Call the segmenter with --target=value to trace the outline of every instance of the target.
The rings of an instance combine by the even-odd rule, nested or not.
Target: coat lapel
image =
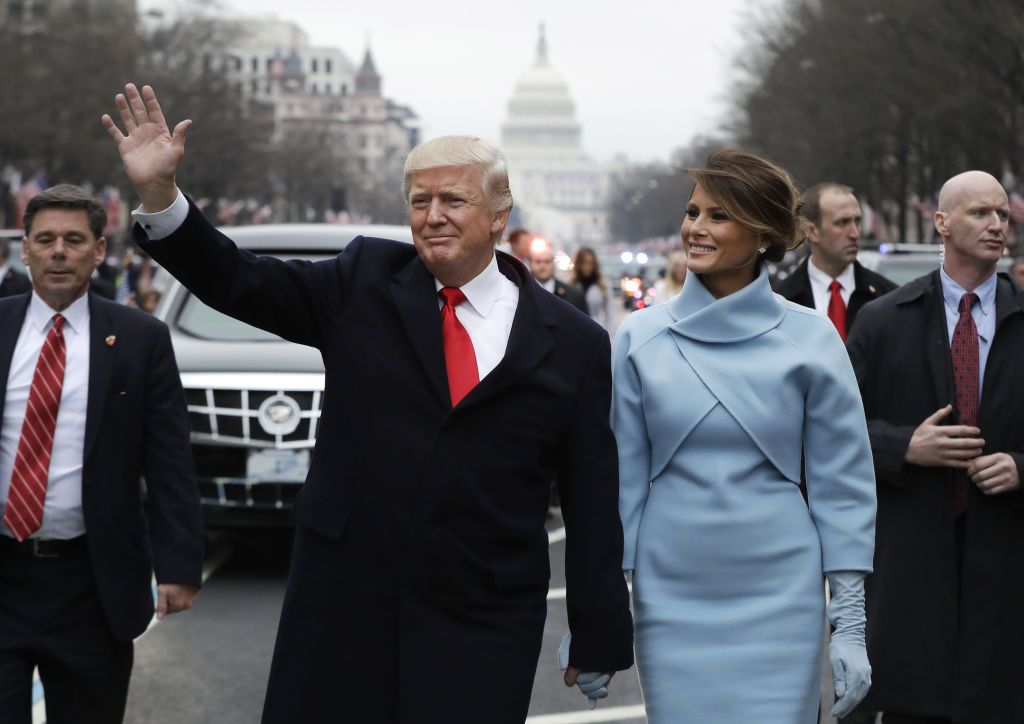
[[[3,313],[0,317],[0,419],[4,408],[8,377],[15,347],[24,321],[31,295],[27,292],[20,301],[2,305]]]
[[[549,328],[557,323],[542,303],[540,295],[550,295],[524,273],[526,269],[520,264],[513,264],[499,251],[498,262],[501,272],[516,281],[519,287],[519,298],[506,351],[501,361],[459,404],[458,409],[478,404],[498,394],[519,380],[537,365],[553,349],[554,343]]]
[[[858,312],[864,305],[878,297],[880,292],[866,277],[863,266],[858,262],[854,261],[854,288],[847,309],[847,329],[851,329]]]
[[[985,370],[982,388],[982,396],[979,407],[979,424],[986,421],[986,414],[990,406],[988,402],[990,392],[999,389],[999,385],[991,378],[991,373],[997,366],[994,362],[994,355],[1001,355],[1002,340],[1003,336],[999,333],[1002,325],[1012,315],[1024,313],[1024,308],[1012,285],[1007,278],[997,278],[997,283],[995,301],[995,332],[991,345]]]
[[[790,301],[812,309],[816,308],[808,271],[809,257],[807,257],[794,273],[798,283],[796,290]]]
[[[417,256],[391,279],[390,288],[398,312],[417,357],[433,391],[446,405],[450,405],[450,397],[447,380],[439,310],[434,279]]]
[[[921,301],[926,307],[926,326],[925,330],[926,354],[929,370],[932,377],[936,404],[935,409],[950,404],[955,405],[956,396],[952,373],[951,356],[945,314],[940,275],[938,269],[925,279],[921,295]]]
[[[91,448],[94,443],[102,419],[111,381],[117,347],[116,341],[119,331],[111,310],[113,304],[90,293],[88,297],[90,312],[89,347],[89,372],[88,395],[83,461],[88,460]],[[109,345],[106,341],[108,337],[113,337],[114,343]]]

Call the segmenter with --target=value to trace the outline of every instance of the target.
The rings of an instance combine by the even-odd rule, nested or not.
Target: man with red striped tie
[[[105,213],[101,204],[76,186],[60,185],[36,195],[25,208],[22,257],[32,275],[33,291],[0,300],[0,540],[0,723],[29,724],[33,670],[37,668],[46,693],[47,722],[108,724],[122,721],[133,657],[132,639],[144,631],[154,612],[150,581],[155,568],[158,585],[157,616],[190,608],[198,592],[202,567],[201,515],[189,450],[189,431],[184,398],[166,326],[146,314],[88,294],[90,276],[105,256]],[[147,500],[142,499],[140,478],[146,478]]]
[[[789,300],[818,311],[831,318],[844,342],[861,308],[869,302],[897,288],[895,283],[863,266],[856,260],[861,234],[861,212],[859,203],[851,188],[834,182],[822,182],[809,187],[802,195],[802,214],[808,220],[807,238],[811,253],[788,277],[774,284],[775,291]]]

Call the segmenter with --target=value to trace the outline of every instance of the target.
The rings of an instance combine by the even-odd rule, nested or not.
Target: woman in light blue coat
[[[624,569],[633,573],[637,661],[650,724],[809,724],[816,721],[822,654],[821,624],[825,612],[824,575],[833,593],[827,616],[835,627],[830,652],[837,694],[836,715],[845,716],[867,692],[871,675],[864,648],[863,577],[872,567],[875,511],[875,482],[864,412],[851,365],[834,325],[816,312],[788,302],[771,292],[764,260],[779,260],[799,235],[798,194],[785,170],[743,150],[712,153],[707,169],[690,171],[696,183],[681,229],[690,271],[682,293],[665,304],[632,314],[622,325],[615,343],[613,423],[620,453],[620,509],[625,537]],[[802,453],[808,501],[800,493]]]

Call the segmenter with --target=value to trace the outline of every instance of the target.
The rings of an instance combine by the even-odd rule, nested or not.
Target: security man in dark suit
[[[867,645],[874,683],[862,706],[867,711],[884,711],[885,724],[1004,724],[1024,721],[1024,689],[1020,681],[1020,655],[1024,648],[1024,581],[1019,570],[1024,554],[1024,408],[1020,403],[1024,380],[1024,297],[1007,275],[996,272],[1009,238],[1009,201],[998,179],[979,170],[953,176],[942,188],[934,223],[944,245],[943,265],[865,308],[847,344],[862,393],[877,478],[878,509],[874,571],[866,580]]]
[[[830,317],[844,341],[855,320],[858,312],[867,303],[897,288],[895,283],[863,266],[856,260],[861,233],[861,213],[859,204],[850,187],[831,182],[823,182],[810,187],[802,194],[802,213],[808,221],[807,240],[810,246],[810,255],[787,277],[774,285],[775,291],[789,300],[814,309]]]
[[[22,257],[32,274],[33,291],[0,300],[0,592],[0,724],[29,724],[32,719],[32,673],[37,666],[44,689],[48,724],[115,724],[122,721],[133,659],[133,639],[144,631],[155,613],[151,577],[157,575],[157,617],[191,607],[201,583],[202,539],[200,503],[190,455],[186,403],[166,326],[151,316],[87,293],[91,274],[104,257],[107,242],[102,236],[106,215],[101,204],[76,186],[60,185],[39,194],[26,204]]]
[[[102,120],[142,201],[134,236],[149,254],[213,308],[321,352],[326,370],[326,395],[314,455],[297,507],[295,545],[263,714],[266,724],[338,721],[425,724],[522,724],[527,714],[543,635],[550,570],[546,521],[550,482],[557,474],[567,534],[566,566],[568,619],[572,637],[565,680],[591,698],[605,696],[609,675],[632,665],[632,624],[622,570],[622,531],[618,513],[617,453],[610,427],[610,343],[602,328],[540,288],[520,263],[496,250],[512,205],[504,157],[495,146],[476,138],[453,135],[419,145],[406,160],[404,186],[414,244],[358,237],[335,258],[318,262],[260,257],[242,251],[210,225],[175,185],[189,120],[169,129],[152,88],[130,85],[115,100],[126,134],[106,115]]]
[[[530,271],[533,277],[542,288],[567,302],[589,316],[583,293],[578,287],[564,283],[555,276],[555,259],[554,252],[550,244],[540,239],[535,239],[531,247],[529,261]]]
[[[31,289],[31,283],[27,276],[10,267],[9,260],[9,246],[6,240],[0,238],[0,298],[26,292]]]

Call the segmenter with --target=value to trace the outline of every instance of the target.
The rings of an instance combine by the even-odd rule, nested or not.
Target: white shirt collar
[[[814,263],[812,258],[808,258],[808,273],[811,283],[827,290],[834,278],[818,268]],[[849,292],[853,291],[855,287],[854,265],[850,262],[835,280],[838,281],[842,289]]]
[[[0,266],[0,282],[4,279],[7,273],[10,268],[10,263],[8,262]],[[0,242],[1,244],[5,242]]]
[[[551,293],[555,293],[556,289],[556,281],[554,277],[553,277],[544,282],[539,282],[540,286],[547,291]]]
[[[484,270],[473,279],[460,287],[461,291],[465,294],[467,301],[477,313],[486,318],[493,308],[499,296],[502,282],[504,278],[498,267],[496,255],[492,255],[490,262]],[[435,285],[438,292],[445,286],[435,278]]]
[[[89,320],[88,291],[59,313],[65,317],[64,331],[70,328],[76,334],[85,333]],[[33,290],[28,311],[30,321],[35,329],[40,333],[48,331],[50,323],[54,315],[58,313],[54,310]]]

